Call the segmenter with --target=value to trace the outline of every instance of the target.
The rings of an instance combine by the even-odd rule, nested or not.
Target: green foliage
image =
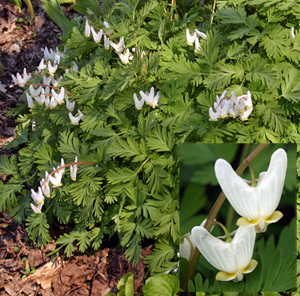
[[[175,1],[174,5],[167,1],[114,1],[78,0],[73,6],[82,16],[67,20],[56,0],[42,0],[43,5],[48,13],[64,31],[58,68],[52,77],[46,68],[43,73],[33,73],[29,83],[43,84],[43,74],[56,80],[62,77],[54,91],[64,88],[70,101],[75,102],[74,117],[79,109],[83,116],[77,125],[71,124],[65,103],[50,109],[35,102],[33,108],[27,108],[25,90],[22,104],[9,113],[17,118],[16,140],[6,147],[19,149],[18,155],[10,158],[3,156],[0,160],[0,174],[7,176],[7,181],[0,183],[0,210],[8,209],[19,223],[26,221],[29,237],[41,244],[50,241],[49,228],[58,222],[71,228],[68,232],[61,235],[56,242],[69,257],[76,248],[83,252],[89,248],[100,249],[104,240],[115,234],[129,261],[137,264],[144,245],[153,244],[153,252],[144,259],[152,274],[169,271],[176,265],[179,233],[179,144],[189,142],[223,143],[268,142],[299,143],[299,89],[300,11],[293,1],[238,0],[218,1],[217,10],[212,14],[213,1]],[[208,110],[226,87],[228,96],[233,90],[238,97],[250,90],[254,108],[247,122],[227,117],[216,122],[209,121]],[[55,188],[51,185],[50,198],[46,198],[41,214],[32,214],[30,188],[36,191],[46,171],[50,173],[59,165],[62,157],[67,165],[73,162],[77,155],[79,163],[76,182],[67,177],[71,169],[66,166],[61,187]],[[98,43],[85,35],[85,20],[98,31],[102,28],[113,43],[117,43],[124,36],[125,47],[133,58],[124,65],[113,48],[105,49],[103,39]],[[141,110],[136,110],[133,98],[134,93],[140,100],[140,91],[149,92],[152,86],[159,95],[158,106],[151,107],[145,104]],[[192,32],[196,28],[207,34],[206,40],[202,38],[197,52],[186,41],[186,28]],[[191,215],[196,219],[197,212],[205,206],[198,201]],[[206,169],[203,174],[192,178],[207,180],[211,175]],[[290,29],[295,26],[295,39],[291,40]],[[211,151],[204,151],[210,157]]]

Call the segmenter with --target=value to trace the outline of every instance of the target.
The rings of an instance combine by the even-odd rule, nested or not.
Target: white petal
[[[259,217],[258,208],[257,187],[253,187],[248,185],[240,176],[238,176],[229,163],[223,159],[218,159],[215,164],[215,171],[217,179],[226,197],[232,206],[238,214],[249,219],[254,219]]]
[[[257,186],[259,193],[259,199],[261,215],[265,218],[270,216],[274,212],[278,205],[281,197],[284,184],[287,166],[287,155],[284,149],[278,149],[273,153],[267,172],[263,174],[263,178],[259,181]]]
[[[201,253],[211,265],[213,265],[216,269],[230,273],[237,271],[237,266],[234,253],[233,254],[232,248],[229,243],[221,241],[221,240],[214,237],[204,228],[200,226],[197,226],[192,229],[191,233],[194,243]]]
[[[248,266],[252,257],[255,240],[256,234],[256,232],[253,225],[250,227],[239,227],[231,243],[236,255],[236,258],[238,266],[240,270],[243,269]]]

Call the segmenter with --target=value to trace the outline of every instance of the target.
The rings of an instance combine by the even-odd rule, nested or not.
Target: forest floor
[[[39,249],[28,237],[24,225],[16,225],[7,212],[0,212],[0,295],[18,296],[23,295],[53,295],[57,296],[64,295],[94,295],[103,296],[110,292],[117,293],[117,283],[127,272],[133,272],[135,291],[141,292],[145,268],[142,258],[134,268],[126,259],[124,254],[109,244],[103,249],[88,255],[78,253],[70,258],[48,256],[56,247],[53,242]],[[31,22],[26,4],[22,6],[22,11],[18,11],[16,6],[5,0],[0,0],[0,60],[4,69],[0,69],[0,154],[9,154],[18,152],[2,148],[5,143],[14,139],[15,120],[6,116],[6,111],[13,109],[21,99],[22,91],[17,88],[9,88],[12,82],[11,74],[21,73],[25,67],[29,74],[36,69],[43,55],[42,49],[46,47],[54,49],[59,43],[59,37],[63,32],[49,19],[40,2],[36,0],[32,1],[35,13],[35,19]],[[51,233],[53,238],[58,237],[63,230],[59,225]],[[74,13],[70,6],[62,8],[70,19]],[[151,246],[143,249],[142,255],[146,257],[151,251]],[[5,176],[0,177],[5,183]]]

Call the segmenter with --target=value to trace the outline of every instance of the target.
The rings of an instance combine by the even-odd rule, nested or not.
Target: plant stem
[[[182,282],[181,287],[186,293],[188,288],[188,283],[193,277],[199,260],[201,255],[198,249],[199,248],[195,248],[192,253],[190,257],[184,278]],[[222,191],[218,198],[211,210],[205,223],[204,228],[210,231],[212,227],[213,223],[214,220],[222,205],[226,198],[223,192]],[[241,164],[236,171],[236,172],[240,176],[247,166],[247,162],[251,162],[268,144],[266,143],[264,144],[259,144],[249,155]]]
[[[24,0],[28,8],[31,19],[32,20],[34,20],[35,15],[34,14],[34,10],[32,5],[31,0]]]

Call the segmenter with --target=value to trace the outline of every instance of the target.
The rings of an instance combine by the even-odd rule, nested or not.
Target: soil
[[[28,237],[24,225],[16,225],[6,212],[0,212],[0,295],[41,295],[48,296],[53,295],[57,296],[64,295],[96,295],[101,296],[111,292],[118,293],[117,284],[124,275],[129,272],[133,273],[135,292],[141,292],[143,281],[145,266],[142,258],[134,268],[127,261],[123,253],[114,248],[108,247],[94,253],[90,256],[79,254],[68,259],[48,256],[56,247],[54,242],[39,249]],[[3,144],[14,139],[15,120],[6,116],[6,111],[13,109],[21,99],[22,91],[15,87],[9,88],[12,82],[11,75],[22,71],[25,67],[29,73],[35,70],[43,56],[42,48],[55,48],[59,43],[59,37],[62,32],[47,15],[39,1],[32,0],[35,13],[35,20],[31,22],[26,4],[19,13],[16,6],[5,0],[0,0],[0,59],[3,69],[0,64],[0,154],[9,154],[17,152],[3,149]],[[62,8],[70,19],[74,13],[70,6]],[[150,246],[143,249],[142,256],[148,255],[152,251]]]

